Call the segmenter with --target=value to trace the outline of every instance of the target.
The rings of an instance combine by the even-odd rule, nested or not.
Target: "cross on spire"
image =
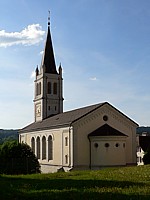
[[[48,26],[50,26],[50,10],[48,10]]]

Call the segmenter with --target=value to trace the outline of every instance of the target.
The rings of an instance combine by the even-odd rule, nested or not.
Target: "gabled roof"
[[[42,67],[45,66],[45,72],[48,73],[54,74],[58,74],[56,68],[54,55],[53,50],[52,41],[50,32],[50,28],[48,24],[47,40],[46,38],[46,40],[44,52],[43,56],[42,65],[41,63]]]
[[[70,111],[69,111],[55,115],[51,117],[49,117],[41,121],[37,122],[35,122],[24,128],[19,132],[30,132],[36,130],[42,130],[51,128],[56,127],[67,126],[74,122],[75,121],[85,116],[86,115],[99,107],[105,103],[99,103],[101,104],[97,104],[81,108]]]
[[[114,107],[110,104],[107,102],[103,102],[105,103],[101,103],[85,107],[84,107],[70,111],[69,111],[55,115],[56,116],[49,117],[41,121],[37,122],[35,122],[26,127],[21,130],[20,129],[20,133],[36,131],[37,130],[43,130],[55,128],[67,126],[69,126],[74,122],[82,118],[90,113],[106,104],[110,106],[114,109],[120,113],[133,123],[137,125],[138,126],[136,123],[129,118]]]
[[[104,124],[104,125],[100,127],[94,131],[92,132],[88,135],[89,137],[92,136],[128,136],[123,133],[113,128],[107,124]]]

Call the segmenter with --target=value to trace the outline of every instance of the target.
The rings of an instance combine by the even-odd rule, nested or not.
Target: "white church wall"
[[[121,113],[116,110],[112,107],[108,105],[105,105],[104,110],[105,114],[110,116],[109,117],[108,124],[114,128],[118,130],[128,136],[126,139],[126,163],[129,164],[136,164],[136,131],[137,125],[134,123]]]
[[[97,168],[105,166],[117,166],[126,165],[126,137],[113,137],[109,136],[103,137],[105,136],[101,136],[97,137],[91,137],[91,168]]]
[[[68,127],[66,128],[55,129],[49,130],[45,130],[27,133],[21,134],[20,137],[20,142],[22,142],[27,143],[30,147],[31,145],[31,138],[34,136],[36,142],[37,136],[38,137],[40,138],[40,157],[39,161],[41,165],[41,168],[43,173],[54,172],[58,170],[64,166],[67,169],[70,165],[71,161],[69,160],[71,159],[70,143],[69,145],[70,137],[69,139],[70,133],[69,135],[70,128]],[[48,137],[50,135],[52,136],[53,146],[53,158],[52,160],[48,160],[48,149],[46,146],[46,159],[42,159],[42,137],[45,136],[46,138],[46,143],[47,145]],[[37,156],[36,144],[37,143],[35,142],[35,153]]]

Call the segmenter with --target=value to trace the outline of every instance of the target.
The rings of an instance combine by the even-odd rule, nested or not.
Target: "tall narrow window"
[[[68,155],[65,155],[65,164],[68,164]]]
[[[53,160],[53,143],[51,134],[48,138],[48,160]]]
[[[51,94],[51,82],[48,82],[47,87],[47,93],[50,94]]]
[[[65,137],[65,146],[68,146],[68,137]]]
[[[39,93],[38,93],[40,96],[41,92],[41,82],[40,81],[39,86],[38,90],[39,88]]]
[[[36,97],[38,94],[38,82],[36,85]]]
[[[54,83],[53,86],[53,94],[57,94],[57,83]]]
[[[37,158],[40,159],[40,137],[38,136],[36,141],[37,145]]]
[[[41,83],[42,82],[36,84],[36,95],[40,95],[41,93]]]
[[[35,141],[34,137],[32,137],[31,142],[31,148],[34,154],[35,154]]]
[[[44,135],[42,138],[42,159],[46,159],[46,137]]]

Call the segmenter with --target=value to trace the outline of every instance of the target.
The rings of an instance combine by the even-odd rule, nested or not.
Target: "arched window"
[[[40,159],[40,137],[38,136],[36,141],[37,145],[37,158]]]
[[[57,94],[57,83],[54,83],[53,86],[53,94]]]
[[[41,94],[41,82],[39,83],[37,83],[36,86],[36,96]]]
[[[34,154],[35,154],[35,141],[34,137],[32,137],[31,142],[31,147]]]
[[[48,138],[48,160],[53,160],[53,143],[51,134]]]
[[[51,82],[48,82],[47,89],[47,93],[50,94],[51,94]]]
[[[44,135],[42,138],[42,159],[46,159],[46,137]]]
[[[36,97],[38,94],[38,82],[36,85]]]
[[[41,83],[40,81],[38,88],[39,91],[38,92],[39,96],[41,93]]]

